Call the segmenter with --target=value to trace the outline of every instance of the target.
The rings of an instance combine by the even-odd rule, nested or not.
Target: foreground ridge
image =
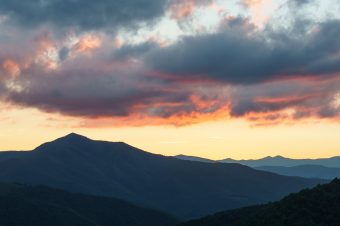
[[[94,196],[76,193],[70,193],[65,191],[42,186],[29,186],[17,184],[0,184],[0,226],[6,226],[15,225],[19,226],[23,225],[28,226],[59,226],[63,225],[82,226],[152,226],[172,226],[178,222],[175,218],[159,211],[136,206],[125,201],[113,198],[98,197]]]
[[[286,226],[336,226],[340,225],[340,179],[334,179],[331,183],[324,185],[319,185],[312,189],[305,189],[298,193],[289,195],[280,201],[264,205],[254,206],[219,213],[197,220],[191,221],[180,226],[271,226],[275,225]]]

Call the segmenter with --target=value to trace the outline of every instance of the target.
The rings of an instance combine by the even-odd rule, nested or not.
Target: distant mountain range
[[[331,180],[335,178],[340,178],[340,168],[334,168],[316,165],[300,165],[298,166],[289,167],[279,166],[269,166],[255,167],[255,169],[262,170],[275,173],[282,175],[292,176],[296,176],[310,178],[322,178]]]
[[[320,159],[291,159],[280,156],[272,157],[268,157],[256,160],[241,160],[227,159],[214,161],[214,160],[191,156],[181,155],[176,156],[176,158],[183,160],[195,161],[215,163],[236,163],[251,167],[255,169],[276,173],[281,175],[292,176],[296,176],[310,178],[314,178],[333,179],[340,176],[340,157],[336,157]]]
[[[292,194],[278,202],[271,203],[264,205],[255,206],[223,212],[212,215],[198,220],[194,220],[181,225],[182,226],[315,226],[340,226],[340,180],[336,179],[329,184],[317,186],[316,188],[304,190],[296,194]]]
[[[233,163],[237,163],[251,167],[274,166],[279,166],[290,167],[304,165],[314,165],[323,166],[331,168],[340,168],[340,156],[333,157],[329,158],[311,159],[295,159],[287,158],[280,156],[271,157],[271,156],[259,159],[241,160],[235,160],[230,158],[219,160],[213,160],[205,158],[198,157],[185,155],[177,155],[176,158],[184,160],[196,161],[205,162],[210,162]]]
[[[316,165],[328,167],[340,168],[340,157],[325,158],[317,159],[293,159],[287,158],[280,156],[276,156],[274,157],[266,157],[261,159],[255,160],[236,160],[228,158],[228,159],[221,160],[218,162],[231,163],[238,163],[252,167],[269,166],[281,166],[290,167],[302,165]]]
[[[178,223],[176,219],[158,211],[139,207],[118,199],[99,197],[87,195],[71,193],[42,186],[36,187],[14,184],[0,184],[0,225],[5,226],[97,226],[172,226]]]
[[[0,181],[7,182],[16,182],[34,185],[45,185],[73,192],[80,192],[95,195],[117,197],[133,203],[158,209],[182,219],[194,218],[219,211],[276,200],[290,193],[325,182],[324,180],[282,176],[268,172],[260,171],[238,164],[207,163],[203,162],[185,161],[174,158],[148,153],[121,142],[115,142],[95,141],[76,134],[71,134],[53,141],[43,144],[32,151],[26,152],[10,152],[0,153]]]

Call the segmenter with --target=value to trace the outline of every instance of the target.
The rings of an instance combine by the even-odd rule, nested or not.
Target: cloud
[[[56,26],[58,28],[64,28],[75,27],[84,30],[96,30],[104,28],[109,29],[113,31],[118,28],[134,26],[142,22],[151,21],[163,15],[168,5],[169,0],[127,0],[121,1],[99,0],[95,1],[91,0],[33,0],[29,1],[11,0],[2,0],[0,6],[0,14],[8,16],[10,22],[25,27],[36,27],[45,24]]]
[[[235,88],[231,96],[232,101],[230,113],[232,117],[242,117],[255,122],[260,125],[267,125],[268,122],[277,124],[286,121],[292,122],[310,118],[320,119],[324,118],[340,120],[340,109],[334,105],[338,96],[340,82],[340,78],[326,79],[322,80],[318,79],[302,78],[283,81],[279,81],[261,84],[256,84],[248,86],[239,86]]]
[[[300,76],[329,76],[340,71],[340,44],[338,41],[340,38],[340,20],[334,20],[320,23],[305,31],[299,29],[302,34],[291,33],[295,30],[274,31],[269,29],[260,33],[256,30],[252,29],[246,20],[237,18],[229,20],[220,32],[212,34],[205,34],[193,36],[186,36],[176,43],[165,48],[155,49],[152,53],[148,55],[146,60],[154,70],[173,75],[177,79],[181,79],[185,80],[189,79],[206,78],[221,81],[232,84],[253,84],[278,79]]]
[[[90,51],[93,49],[99,48],[101,46],[102,42],[100,38],[94,35],[87,35],[85,36],[80,38],[80,40],[74,45],[73,50],[74,51],[77,53],[85,53]]]
[[[20,73],[20,67],[16,62],[11,59],[5,59],[3,62],[2,66],[4,71],[4,75],[5,74],[9,76],[14,77],[18,76]]]
[[[227,16],[221,23],[217,30],[195,33],[189,33],[164,45],[156,38],[137,37],[134,42],[106,31],[110,29],[128,28],[144,21],[151,21],[167,12],[175,5],[180,8],[187,3],[192,2],[194,7],[205,6],[212,2],[207,0],[179,1],[164,1],[130,0],[118,3],[117,1],[81,1],[53,0],[21,2],[14,0],[0,4],[0,12],[8,17],[4,24],[0,24],[3,32],[0,36],[0,101],[26,107],[33,107],[45,112],[52,112],[79,118],[84,121],[81,126],[134,125],[151,125],[170,124],[180,126],[222,118],[244,118],[258,125],[271,125],[285,121],[292,121],[313,118],[339,119],[340,55],[340,21],[336,19],[316,22],[301,18],[295,19],[294,25],[286,28],[271,26],[270,22],[265,28],[260,29],[248,18]],[[177,20],[192,14],[191,7]],[[72,14],[70,6],[77,6]],[[58,29],[64,29],[69,31],[60,33]],[[148,3],[139,7],[135,4]],[[80,28],[76,32],[73,28]]]
[[[123,59],[134,58],[138,58],[145,54],[146,53],[152,50],[152,49],[159,48],[159,45],[156,43],[151,41],[147,41],[145,42],[140,44],[132,45],[124,45],[117,49],[113,52],[113,58],[122,60]]]
[[[291,0],[287,3],[289,4],[293,4],[292,5],[300,7],[303,6],[313,3],[315,0]]]
[[[209,84],[185,84],[169,82],[153,75],[143,63],[133,58],[155,45],[152,41],[146,46],[134,46],[132,52],[129,46],[116,47],[110,38],[104,35],[89,33],[85,33],[78,36],[71,35],[57,39],[50,33],[43,32],[38,34],[31,34],[24,37],[22,42],[26,48],[16,47],[10,40],[0,44],[0,48],[10,45],[13,53],[12,58],[7,57],[7,51],[0,50],[0,101],[26,107],[33,107],[45,112],[61,114],[85,119],[84,126],[91,126],[91,122],[118,125],[122,122],[127,125],[164,124],[182,125],[207,120],[211,117],[220,117],[222,112],[226,115],[227,111],[223,110],[227,100],[220,88],[212,92]],[[114,119],[119,119],[119,123]]]
[[[172,0],[172,1],[169,8],[171,17],[177,20],[181,20],[186,18],[192,15],[195,9],[200,6],[204,6],[212,4],[215,1],[213,0],[188,0],[184,1],[180,0]]]
[[[275,3],[275,1],[269,0],[242,0],[241,4],[247,9],[249,10],[251,17],[252,22],[258,26],[258,27],[263,28],[269,21],[272,16],[275,12],[276,8],[278,7]]]

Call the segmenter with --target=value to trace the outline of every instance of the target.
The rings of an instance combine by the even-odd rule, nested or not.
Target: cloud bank
[[[294,17],[293,22],[269,20],[264,27],[257,26],[252,19],[246,16],[235,16],[218,13],[219,21],[215,29],[182,33],[174,42],[161,43],[157,37],[143,35],[146,31],[157,29],[159,21],[168,20],[175,24],[189,18],[194,21],[195,9],[216,9],[215,1],[201,0],[183,1],[167,0],[89,1],[52,0],[23,2],[14,0],[0,3],[0,27],[3,32],[0,36],[0,87],[1,101],[27,107],[33,107],[48,112],[94,120],[102,120],[106,123],[123,123],[131,125],[168,124],[183,125],[222,118],[244,118],[258,125],[292,122],[309,118],[339,120],[340,112],[339,96],[340,92],[340,19],[330,18],[321,21],[308,18]],[[286,6],[289,10],[292,4],[298,5],[302,9],[316,2],[312,1],[289,1]],[[117,42],[118,35],[130,34],[124,42]],[[134,38],[138,41],[127,41]]]

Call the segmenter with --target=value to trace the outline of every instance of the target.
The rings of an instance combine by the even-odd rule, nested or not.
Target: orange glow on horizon
[[[121,121],[121,126],[101,126],[93,122],[93,127],[79,127],[83,121],[77,118],[62,116],[58,114],[45,113],[29,108],[19,108],[1,103],[0,108],[1,113],[0,118],[0,150],[30,150],[43,143],[74,132],[87,136],[92,139],[114,141],[123,141],[137,147],[150,152],[166,155],[173,155],[182,154],[198,156],[214,159],[221,159],[229,157],[239,159],[261,158],[269,155],[273,156],[278,155],[294,158],[316,158],[340,155],[340,142],[338,135],[340,124],[330,120],[318,120],[298,121],[292,124],[282,124],[254,127],[247,120],[225,117],[215,118],[215,120],[204,121],[200,120],[199,123],[177,127],[179,126],[160,125],[165,121],[149,118],[147,123],[153,123],[153,126],[133,126]],[[28,115],[31,120],[26,120]]]
[[[212,121],[229,118],[229,108],[230,107],[226,106],[215,111],[207,113],[192,112],[185,114],[175,114],[168,117],[146,116],[141,114],[137,114],[131,115],[127,117],[118,117],[114,118],[110,117],[101,117],[93,119],[83,119],[81,124],[78,126],[85,128],[112,127],[110,126],[119,127],[133,127],[156,126],[170,126],[181,127],[205,122]],[[168,106],[175,106],[179,104],[165,104]],[[200,105],[203,107],[208,105]]]

